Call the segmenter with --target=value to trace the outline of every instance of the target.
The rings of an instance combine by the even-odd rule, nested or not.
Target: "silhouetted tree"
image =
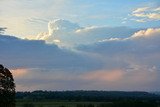
[[[15,107],[15,85],[14,80],[12,74],[8,69],[3,67],[4,66],[0,64],[0,107]]]

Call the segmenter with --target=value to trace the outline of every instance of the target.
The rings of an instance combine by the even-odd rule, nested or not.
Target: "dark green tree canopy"
[[[2,65],[0,63],[0,107],[15,107],[15,85],[13,77],[11,72],[6,68]]]

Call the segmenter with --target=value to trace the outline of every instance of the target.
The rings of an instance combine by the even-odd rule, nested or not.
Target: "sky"
[[[160,70],[160,1],[158,0],[93,0],[21,0],[0,0],[0,51],[0,62],[5,66],[11,70],[15,79],[17,92],[18,91],[49,90],[111,90],[134,91],[160,91],[160,84],[159,82]]]

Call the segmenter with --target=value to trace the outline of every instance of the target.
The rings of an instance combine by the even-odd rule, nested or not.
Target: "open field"
[[[160,107],[160,96],[158,95],[146,92],[131,92],[113,91],[36,91],[32,92],[17,92],[16,95],[16,107]]]
[[[72,102],[66,101],[39,101],[35,102],[29,101],[24,101],[20,100],[22,101],[17,101],[16,103],[16,107],[160,107],[160,104],[157,104],[153,102],[147,102],[143,101],[145,102],[129,101],[130,100],[123,102],[119,101],[121,102],[74,102],[70,101]]]
[[[30,102],[26,101],[28,102],[24,101],[26,102],[17,101],[16,106],[17,107],[111,107],[111,104],[113,103],[107,102],[60,102],[50,101],[46,102],[48,101],[36,102]]]

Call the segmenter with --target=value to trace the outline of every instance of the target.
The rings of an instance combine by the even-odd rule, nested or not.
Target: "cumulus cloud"
[[[49,35],[53,35],[56,31],[62,31],[71,32],[76,30],[80,28],[80,26],[78,24],[70,22],[70,21],[65,20],[61,19],[56,19],[58,20],[50,21],[48,24]]]
[[[121,38],[125,38],[131,35],[135,32],[139,30],[127,27],[112,27],[102,26],[100,27],[96,26],[86,27],[82,27],[77,24],[66,20],[58,19],[56,20],[50,21],[48,24],[48,32],[41,33],[39,34],[38,35],[36,39],[40,40],[44,40],[48,43],[55,43],[61,46],[73,46],[81,44],[88,44],[96,42],[100,40],[102,40],[106,38],[116,38],[114,37]]]
[[[158,75],[160,75],[160,71],[159,73],[160,67],[159,65],[160,61],[160,55],[159,57],[160,51],[160,47],[159,49],[160,43],[160,29],[158,28],[150,28],[148,29],[139,31],[130,36],[130,37],[122,39],[120,38],[116,38],[106,39],[97,43],[90,45],[79,46],[78,49],[82,51],[88,52],[88,53],[96,55],[99,59],[103,60],[105,64],[104,71],[102,72],[94,73],[98,76],[99,75],[103,75],[104,73],[104,76],[99,76],[102,80],[106,80],[104,79],[109,77],[105,76],[106,74],[107,76],[109,72],[106,71],[111,71],[116,68],[120,70],[117,74],[114,79],[119,79],[119,83],[117,83],[117,81],[114,83],[120,84],[124,87],[124,83],[129,84],[135,85],[137,87],[138,85],[139,89],[142,89],[149,90],[151,84],[152,85],[154,86],[157,91],[160,87],[157,86]],[[97,78],[93,73],[92,79]],[[139,86],[141,84],[143,87]],[[134,89],[134,88],[135,87],[131,88]],[[107,83],[107,78],[106,81]]]
[[[17,84],[17,90],[34,90],[38,89],[47,90],[72,90],[87,89],[96,90],[94,89],[103,90],[144,90],[146,91],[155,90],[155,91],[160,89],[159,85],[160,67],[159,62],[160,64],[160,28],[151,28],[140,30],[131,29],[133,33],[129,30],[129,34],[127,31],[125,36],[122,35],[116,36],[118,31],[122,31],[130,28],[127,27],[90,27],[84,28],[80,27],[76,28],[68,27],[71,29],[69,30],[65,27],[57,25],[59,26],[53,26],[54,32],[59,32],[60,30],[69,34],[69,31],[77,35],[70,35],[72,36],[80,36],[81,38],[85,37],[85,40],[93,40],[91,36],[97,37],[94,43],[90,44],[86,44],[80,45],[71,49],[59,47],[54,44],[46,44],[45,38],[49,35],[53,37],[53,40],[57,40],[57,42],[62,42],[59,40],[66,40],[64,39],[55,39],[54,37],[62,35],[50,35],[49,32],[41,34],[38,38],[42,40],[32,40],[20,39],[12,36],[4,35],[0,34],[0,50],[4,50],[0,52],[0,62],[12,70],[14,76]],[[116,31],[115,35],[111,32],[112,36],[103,36],[99,40],[98,31],[100,36],[101,35],[105,34],[110,31]],[[74,38],[68,38],[79,41]],[[77,23],[72,25],[77,26]],[[103,32],[109,29],[109,31]]]
[[[143,22],[155,20],[160,20],[160,8],[159,10],[160,7],[155,8],[145,7],[141,7],[143,8],[139,8],[135,9],[132,13],[132,16],[137,17],[135,18],[139,18],[135,20],[138,22]]]
[[[146,38],[159,37],[160,37],[160,28],[150,28],[146,30],[141,30],[135,33],[132,37],[133,38],[140,38],[141,37]]]
[[[131,54],[139,55],[137,54],[140,52],[144,53],[143,52],[143,51],[145,52],[149,51],[148,52],[152,53],[152,51],[156,53],[158,53],[160,51],[159,47],[160,39],[160,28],[147,28],[149,29],[141,30],[139,31],[134,33],[134,34],[127,38],[113,38],[105,39],[94,44],[88,45],[84,45],[78,46],[78,49],[86,51],[93,53],[97,53],[112,56],[114,53],[117,57],[117,53],[119,55],[123,55],[124,53],[124,57],[126,54],[126,57]],[[147,54],[146,52],[144,55]]]
[[[142,30],[141,30],[137,32],[133,35],[130,37],[130,39],[135,41],[137,43],[141,45],[139,46],[144,46],[144,48],[156,49],[159,50],[158,46],[160,45],[159,42],[160,44],[160,28],[148,28],[150,29]]]

